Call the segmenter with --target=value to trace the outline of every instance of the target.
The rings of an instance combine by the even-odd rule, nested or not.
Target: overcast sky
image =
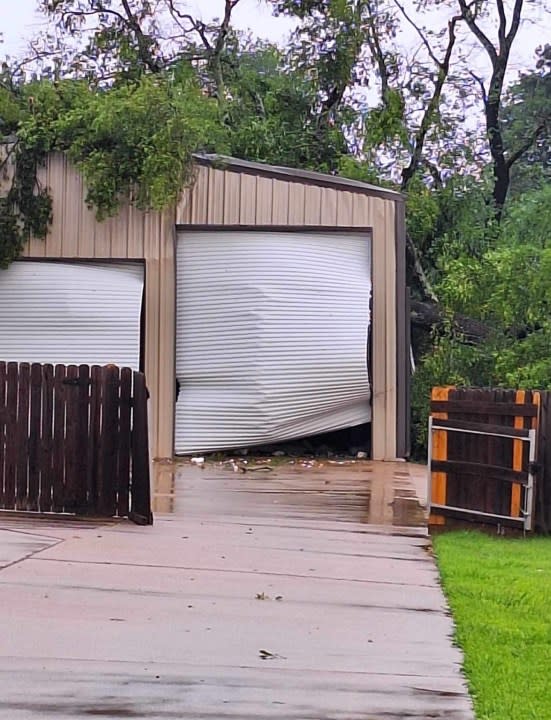
[[[0,31],[3,35],[4,42],[0,49],[0,55],[15,55],[25,50],[26,42],[40,29],[43,18],[35,12],[36,0],[0,0]],[[277,18],[273,17],[267,5],[260,0],[242,0],[233,13],[234,24],[243,29],[251,29],[253,33],[261,37],[265,37],[277,42],[283,42],[292,27],[292,22],[287,18],[281,17]],[[202,14],[205,19],[209,19],[222,13],[224,5],[222,0],[191,0],[187,5],[191,14],[197,15]]]
[[[36,0],[0,0],[0,30],[3,34],[4,42],[0,47],[0,55],[16,55],[24,52],[27,41],[38,32],[43,21],[35,12]],[[528,6],[533,20],[524,24],[515,44],[511,65],[513,72],[509,73],[512,80],[516,71],[533,65],[534,51],[537,46],[551,41],[551,15],[544,9],[542,0],[537,0]],[[272,16],[270,10],[262,0],[241,0],[234,12],[234,22],[240,29],[251,29],[255,35],[283,43],[292,26],[292,22],[287,18]],[[223,8],[223,0],[189,0],[187,6],[192,14],[201,14],[205,20],[220,15]],[[479,68],[485,61],[484,53],[479,48],[473,56],[473,65]],[[411,34],[411,42],[416,42],[415,34]]]

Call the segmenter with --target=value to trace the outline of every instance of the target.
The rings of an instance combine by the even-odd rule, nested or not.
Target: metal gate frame
[[[490,518],[522,523],[523,529],[528,532],[532,530],[533,526],[534,502],[534,466],[536,459],[536,441],[537,433],[536,429],[528,429],[526,438],[506,433],[490,432],[459,427],[452,428],[446,425],[439,425],[439,420],[430,416],[428,424],[428,496],[430,512],[442,509],[451,510],[459,514],[463,513],[470,516],[475,515],[481,518]],[[527,482],[525,486],[524,506],[521,510],[521,518],[510,515],[501,515],[443,504],[432,503],[432,499],[433,452],[433,435],[436,431],[457,432],[492,437],[506,438],[529,443],[529,461]]]

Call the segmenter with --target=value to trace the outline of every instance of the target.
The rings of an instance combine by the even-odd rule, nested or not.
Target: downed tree
[[[491,328],[487,324],[461,314],[455,314],[450,318],[437,303],[426,301],[422,301],[413,299],[411,302],[411,322],[413,326],[424,330],[443,329],[447,323],[451,322],[455,330],[463,335],[466,344],[479,344],[488,338],[491,332]]]

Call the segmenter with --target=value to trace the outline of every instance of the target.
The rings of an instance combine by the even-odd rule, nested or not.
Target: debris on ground
[[[262,650],[259,650],[259,655],[262,660],[282,659],[286,659],[285,657],[276,653],[273,653],[269,651],[260,649]]]

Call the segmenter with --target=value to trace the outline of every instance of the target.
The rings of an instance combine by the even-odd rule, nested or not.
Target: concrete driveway
[[[470,720],[473,713],[460,671],[461,656],[450,640],[452,628],[429,551],[418,498],[423,473],[404,464],[281,462],[274,470],[233,471],[230,465],[159,467],[157,478],[157,508],[173,512],[157,515],[153,528],[137,527],[125,522],[101,524],[18,519],[1,521],[0,622],[0,718],[166,718],[258,720],[371,720],[400,718]]]

